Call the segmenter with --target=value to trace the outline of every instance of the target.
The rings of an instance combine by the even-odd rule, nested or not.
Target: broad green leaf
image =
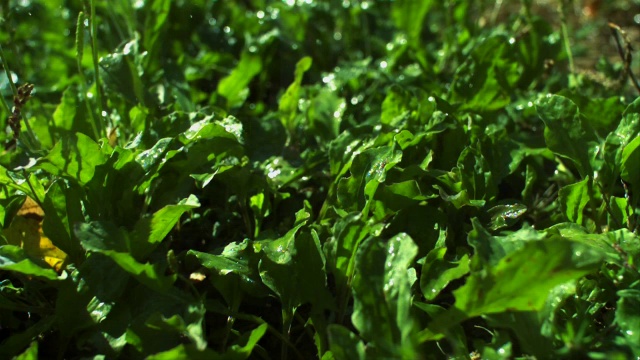
[[[608,187],[613,186],[616,182],[621,170],[623,152],[631,141],[635,140],[640,130],[640,99],[636,99],[633,103],[628,106],[619,122],[618,127],[612,132],[608,134],[602,147],[603,157],[602,167],[599,171],[599,180]]]
[[[201,303],[195,302],[188,305],[184,317],[179,314],[175,314],[167,318],[160,313],[156,313],[149,318],[146,322],[147,326],[167,331],[174,332],[189,339],[196,347],[200,351],[207,349],[207,341],[205,337],[205,332],[203,327],[204,323],[204,317],[206,312],[204,307]]]
[[[198,200],[193,194],[187,198],[182,200],[177,205],[168,205],[157,211],[150,217],[144,217],[138,221],[131,235],[131,246],[130,250],[133,256],[137,258],[145,258],[167,235],[176,225],[184,213],[200,206]]]
[[[502,228],[511,226],[515,224],[526,212],[528,208],[524,205],[519,203],[515,203],[515,204],[497,205],[489,209],[488,212],[491,217],[491,222],[489,226],[489,229],[494,231]]]
[[[406,0],[399,0],[392,3],[391,15],[396,26],[402,30],[408,35],[410,42],[417,46],[419,45],[420,36],[424,23],[425,25],[424,19],[430,9],[436,2],[429,0],[420,1]]]
[[[382,124],[398,128],[402,121],[406,119],[410,112],[407,105],[410,101],[402,90],[394,86],[389,89],[385,98],[382,104],[381,122]]]
[[[173,138],[163,138],[158,141],[153,147],[140,153],[135,157],[135,161],[138,162],[144,171],[149,171],[153,166],[158,166],[166,160],[163,157],[167,152],[173,141]]]
[[[81,133],[63,136],[46,157],[39,159],[36,166],[52,175],[68,177],[76,181],[81,185],[87,184],[92,178],[98,165],[104,164],[106,160],[98,144],[87,136]]]
[[[630,205],[628,199],[619,197],[612,196],[609,203],[609,207],[611,210],[612,221],[614,225],[616,225],[624,227],[628,227],[629,215],[631,214],[631,210]]]
[[[640,314],[637,312],[640,307],[640,290],[636,289],[627,289],[618,291],[617,293],[620,297],[616,305],[615,321],[620,328],[623,337],[635,353],[640,352]]]
[[[366,349],[365,345],[358,336],[343,326],[336,324],[330,324],[328,328],[330,345],[330,349],[334,359],[339,360],[343,360],[356,359],[363,360],[367,359]]]
[[[514,46],[505,34],[496,33],[482,40],[480,44],[475,47],[466,61],[457,68],[453,83],[451,87],[451,93],[450,102],[455,103],[460,103],[462,109],[481,112],[488,111],[493,111],[503,108],[511,102],[511,94],[513,86],[519,81],[522,71],[522,66],[514,58]]]
[[[84,256],[84,251],[78,241],[73,234],[73,225],[78,222],[84,221],[84,216],[82,215],[81,190],[67,184],[61,180],[56,180],[48,189],[42,205],[43,210],[46,215],[43,220],[42,225],[43,232],[52,240],[53,244],[70,256],[72,262],[79,262]]]
[[[600,130],[606,134],[610,132],[617,124],[624,110],[623,104],[619,96],[612,96],[608,98],[595,98],[586,96],[578,92],[562,91],[560,95],[565,96],[576,104],[590,125],[595,129]]]
[[[31,343],[31,344],[23,353],[15,357],[14,356],[14,360],[37,360],[38,358],[38,342],[35,341]]]
[[[411,238],[402,232],[385,242],[378,238],[372,237],[363,242],[358,252],[356,262],[356,273],[353,280],[354,311],[352,315],[352,322],[362,338],[378,349],[381,356],[412,358],[417,357],[415,339],[415,321],[411,314],[411,288],[415,280],[415,271],[411,266],[418,249]]]
[[[242,335],[234,344],[230,346],[226,353],[222,357],[223,360],[237,360],[248,359],[251,355],[255,347],[267,331],[269,324],[263,323],[251,331]]]
[[[107,90],[114,95],[122,98],[133,103],[140,103],[142,107],[146,107],[147,95],[143,86],[143,81],[141,77],[143,70],[135,63],[136,57],[139,64],[142,57],[139,53],[138,39],[131,39],[116,51],[101,57],[99,61],[100,79],[105,85]]]
[[[61,280],[56,272],[52,268],[40,266],[30,259],[28,257],[23,249],[17,246],[11,245],[0,245],[0,269],[7,271],[11,271],[23,274],[37,277],[49,280]]]
[[[505,256],[493,266],[489,266],[479,271],[473,271],[465,284],[453,292],[456,299],[454,307],[442,316],[434,320],[430,327],[432,331],[439,332],[465,319],[485,314],[501,313],[507,311],[538,311],[544,306],[547,294],[556,286],[579,278],[597,269],[604,257],[593,247],[580,243],[555,238],[525,243],[522,248]]]
[[[77,224],[74,229],[74,233],[81,242],[82,245],[87,251],[101,253],[112,259],[116,264],[143,284],[156,291],[164,292],[168,290],[178,277],[175,275],[166,276],[160,264],[142,263],[138,262],[128,251],[128,234],[108,223],[93,222]]]
[[[280,296],[283,304],[290,306],[294,309],[303,303],[309,303],[322,308],[332,308],[332,299],[326,287],[326,275],[324,271],[324,265],[319,240],[306,231],[285,242],[284,239],[272,241],[269,245],[262,248],[267,256],[259,263],[260,275],[264,283]]]
[[[361,215],[356,213],[352,213],[343,218],[336,221],[333,228],[333,236],[325,245],[324,249],[327,260],[327,268],[333,274],[336,284],[336,293],[340,316],[344,315],[351,293],[350,283],[355,271],[356,253],[362,241],[368,236],[371,231],[371,227],[364,222]]]
[[[261,282],[258,267],[258,263],[260,258],[253,246],[247,239],[241,243],[232,243],[227,245],[224,249],[221,254],[217,255],[191,250],[187,251],[187,258],[194,257],[197,262],[209,270],[212,277],[211,282],[221,293],[228,304],[232,304],[239,300],[238,286],[244,291],[254,296],[259,297],[266,296],[268,291]]]
[[[77,271],[72,271],[68,279],[61,286],[56,300],[55,315],[58,327],[64,336],[74,336],[98,324],[106,325],[112,322],[118,322],[122,320],[117,318],[119,309],[116,305],[120,301],[131,278],[126,272],[113,263],[111,259],[99,253],[92,253],[79,267]],[[122,326],[129,321],[125,321],[119,327],[123,333]],[[110,334],[117,337],[115,331]],[[116,308],[115,315],[111,312]]]
[[[579,224],[583,224],[583,211],[593,194],[590,190],[591,185],[589,176],[583,180],[574,184],[568,185],[560,189],[558,195],[558,201],[559,199],[561,209],[569,221]]]
[[[299,229],[308,221],[309,213],[303,208],[296,215],[297,225],[281,238],[260,243],[264,255],[259,264],[260,276],[264,284],[277,294],[283,305],[283,321],[286,328],[296,310],[301,304],[310,303],[318,310],[332,308],[331,296],[326,286],[326,275],[324,271],[324,262],[318,237],[306,232],[298,233]]]
[[[220,354],[208,349],[199,350],[193,345],[186,345],[182,344],[172,349],[149,356],[147,359],[160,360],[187,359],[200,360],[241,360],[248,359],[257,343],[264,335],[268,327],[266,323],[259,326],[250,332],[245,334],[239,339],[238,343],[231,346],[224,354]]]
[[[262,61],[260,57],[245,50],[241,55],[239,63],[237,65],[229,75],[220,81],[217,88],[218,93],[226,98],[228,107],[233,108],[243,104],[249,93],[248,85],[251,81],[262,69]]]
[[[103,308],[99,310],[102,314],[92,317],[89,308],[96,310],[95,305],[88,306],[94,297],[89,288],[79,284],[84,280],[77,271],[72,271],[66,281],[62,283],[58,290],[59,294],[56,298],[56,326],[64,337],[72,337],[96,324],[93,320],[109,313],[110,304],[103,304]]]
[[[392,168],[402,160],[402,152],[398,150],[394,150],[392,146],[383,146],[381,147],[368,149],[355,156],[350,170],[351,177],[342,179],[338,185],[338,201],[344,211],[353,211],[361,209],[364,215],[368,215],[368,207],[380,183],[385,181],[387,171]]]
[[[347,173],[352,163],[353,158],[357,151],[362,151],[364,146],[369,147],[362,143],[362,139],[359,139],[348,131],[344,131],[335,139],[329,144],[329,154],[331,175],[337,180],[341,178],[341,176]]]
[[[495,198],[496,186],[492,179],[493,175],[489,170],[487,162],[480,152],[474,147],[466,147],[461,153],[457,163],[457,166],[460,172],[461,190],[466,191],[470,198],[470,201]]]
[[[420,279],[420,287],[425,298],[428,301],[435,299],[440,293],[451,281],[459,279],[469,273],[469,258],[466,254],[456,261],[452,261],[445,258],[447,250],[447,247],[440,247],[432,250],[428,253],[423,266]]]
[[[67,88],[64,92],[60,103],[57,107],[53,114],[53,119],[54,123],[58,128],[69,131],[73,131],[74,119],[76,115],[76,108],[78,107],[76,93],[72,88]]]
[[[526,353],[541,358],[547,356],[555,351],[555,347],[551,338],[542,335],[543,321],[547,320],[542,317],[548,313],[544,311],[537,312],[533,311],[520,311],[518,312],[509,312],[486,315],[482,317],[493,327],[504,329],[508,329],[516,334],[519,344]],[[545,306],[555,310],[552,305],[560,305],[567,296],[573,296],[575,291],[572,291],[562,297],[551,298],[559,291],[562,292],[565,287],[573,288],[575,290],[575,286],[568,286],[560,285],[553,289],[547,299]],[[507,345],[507,350],[512,351],[512,347]],[[550,321],[554,318],[550,315],[548,321]],[[494,352],[495,356],[500,354],[498,349],[498,353]],[[507,356],[505,359],[512,358]]]
[[[0,184],[4,185],[12,189],[17,190],[27,195],[33,199],[43,199],[45,196],[45,191],[43,186],[36,175],[35,173],[25,178],[24,173],[11,171],[0,165]]]
[[[385,208],[390,210],[397,211],[428,199],[438,197],[434,194],[427,196],[423,195],[418,183],[414,180],[409,180],[380,187],[375,195],[375,198],[383,203]]]
[[[638,240],[638,236],[626,228],[601,234],[597,234],[589,233],[584,227],[571,223],[562,223],[553,226],[545,230],[547,237],[553,238],[556,235],[564,239],[582,243],[597,250],[607,262],[617,264],[622,267],[635,266],[636,259],[640,254],[640,243]]]
[[[343,114],[346,107],[345,99],[340,97],[328,90],[324,90],[310,100],[310,104],[307,113],[310,128],[313,132],[319,143],[327,143],[337,137],[340,133],[340,126]]]
[[[638,164],[640,164],[640,135],[627,144],[622,151],[620,162],[620,171],[621,169],[620,177],[625,181],[635,186],[640,185],[640,170]]]
[[[569,99],[562,96],[550,94],[539,99],[537,103],[537,109],[538,115],[543,121],[545,125],[544,136],[548,148],[558,155],[568,159],[574,163],[583,178],[592,174],[592,169],[589,157],[590,141],[594,138],[593,134],[583,121],[580,113],[576,105]]]
[[[159,47],[158,40],[159,40],[170,13],[171,4],[171,0],[153,0],[147,3],[146,10],[144,46],[148,51],[153,51],[158,45]]]
[[[293,121],[297,112],[298,106],[298,101],[300,97],[300,89],[304,73],[308,71],[312,64],[312,59],[309,57],[303,57],[296,65],[294,79],[280,99],[278,107],[282,124],[288,132],[290,137],[294,130],[294,126]]]
[[[190,126],[188,130],[187,130],[179,136],[182,143],[187,144],[206,139],[223,138],[234,140],[240,142],[242,138],[242,134],[243,130],[242,125],[235,117],[228,117],[223,120],[215,120],[211,117],[208,116]]]
[[[0,225],[3,229],[10,225],[12,218],[18,213],[25,203],[27,196],[18,194],[5,199],[0,199]]]

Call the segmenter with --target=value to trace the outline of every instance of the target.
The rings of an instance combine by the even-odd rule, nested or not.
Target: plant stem
[[[4,52],[1,45],[0,46],[0,59],[2,62],[7,78],[14,96],[17,96],[18,92],[17,93],[17,88],[12,78],[11,73],[8,68],[7,63],[6,56],[5,58]]]
[[[78,15],[76,31],[76,55],[78,72],[80,79],[82,91],[82,95],[81,96],[86,106],[91,121],[90,121],[94,134],[96,140],[100,139],[100,135],[94,112],[87,96],[88,91],[86,78],[83,71],[82,64],[82,60],[84,52],[84,24],[85,14],[81,11]]]
[[[92,57],[94,65],[94,78],[96,89],[96,98],[98,106],[99,111],[98,118],[102,120],[105,107],[103,103],[102,89],[100,80],[99,71],[98,49],[97,44],[97,24],[96,19],[95,4],[94,0],[90,0],[90,31],[92,47]],[[113,129],[113,124],[111,123],[108,125]],[[105,131],[105,136],[109,136],[108,135]]]
[[[576,71],[569,38],[569,34],[567,20],[567,16],[568,0],[562,0],[560,5],[561,9],[561,28],[563,40],[569,63],[570,73],[571,71],[571,77],[575,77]]]

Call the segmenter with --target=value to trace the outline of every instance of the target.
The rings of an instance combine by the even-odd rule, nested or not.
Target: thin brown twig
[[[621,27],[616,24],[609,22],[608,25],[616,42],[619,54],[622,59],[624,63],[624,69],[620,80],[622,85],[627,77],[630,77],[635,88],[640,94],[640,85],[631,68],[632,58],[632,53],[633,49],[630,41],[627,34]],[[621,43],[619,36],[621,37],[624,42],[624,48]]]

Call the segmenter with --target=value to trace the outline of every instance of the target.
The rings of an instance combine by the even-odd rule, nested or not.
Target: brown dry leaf
[[[67,254],[55,246],[44,234],[42,230],[42,220],[44,216],[44,212],[40,206],[32,199],[27,197],[23,205],[14,218],[8,228],[2,231],[9,244],[22,247],[28,256],[44,261],[58,272],[64,268],[64,264]]]

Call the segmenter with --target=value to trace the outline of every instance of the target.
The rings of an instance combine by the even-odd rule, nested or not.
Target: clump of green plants
[[[25,359],[42,357],[112,359],[315,359],[566,358],[625,359],[640,355],[640,240],[637,235],[640,188],[640,105],[634,85],[633,45],[621,26],[611,24],[622,57],[595,59],[593,69],[580,69],[581,47],[573,47],[572,3],[558,2],[558,23],[538,14],[530,0],[512,4],[509,12],[488,1],[249,0],[245,1],[1,1],[1,115],[7,131],[0,134],[0,350],[3,356]]]

